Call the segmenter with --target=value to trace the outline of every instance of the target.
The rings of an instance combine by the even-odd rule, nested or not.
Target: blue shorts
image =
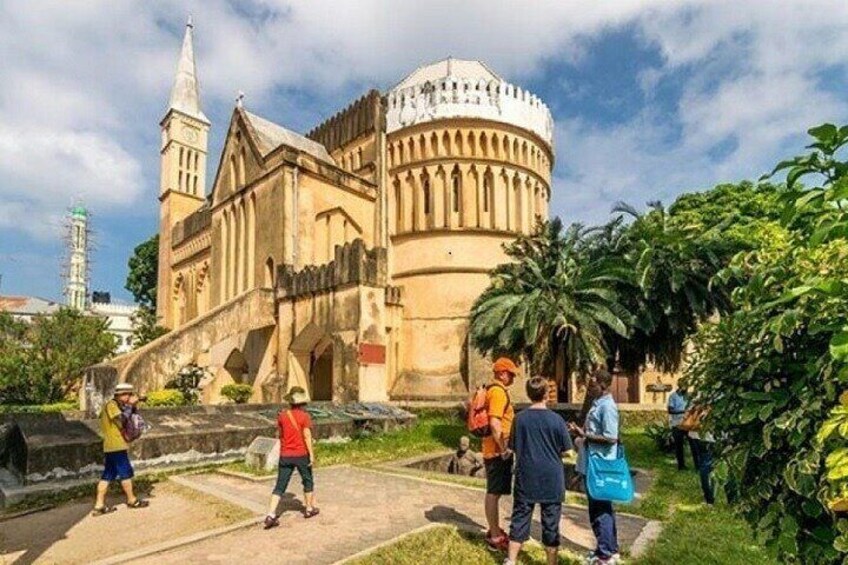
[[[109,481],[113,481],[117,480],[121,481],[133,478],[134,472],[128,456],[128,452],[126,450],[122,451],[110,452],[105,453],[105,457],[104,470],[100,480]]]

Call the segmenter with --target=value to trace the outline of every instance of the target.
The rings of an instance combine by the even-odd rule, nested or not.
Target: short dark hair
[[[547,380],[540,376],[536,376],[529,379],[526,384],[526,391],[528,396],[532,402],[540,402],[546,398],[548,389],[548,384]]]
[[[613,379],[611,374],[607,371],[603,369],[599,369],[593,373],[595,380],[600,386],[606,389],[610,387]]]

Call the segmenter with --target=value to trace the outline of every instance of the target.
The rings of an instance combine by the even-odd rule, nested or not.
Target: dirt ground
[[[154,485],[149,495],[150,507],[138,510],[128,509],[121,498],[111,497],[108,502],[118,508],[116,512],[95,518],[90,516],[93,500],[82,500],[65,504],[52,509],[0,522],[0,564],[56,563],[69,564],[86,563],[179,537],[228,525],[252,517],[250,512],[234,505],[167,481]]]

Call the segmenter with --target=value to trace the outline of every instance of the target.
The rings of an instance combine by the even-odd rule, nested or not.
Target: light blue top
[[[611,393],[607,393],[595,400],[587,415],[584,427],[585,434],[600,436],[613,440],[618,440],[619,434],[619,411]],[[597,454],[604,459],[611,460],[617,458],[617,445],[611,444],[589,443],[584,440],[584,446],[579,450],[576,471],[582,474],[586,475],[586,459],[589,455]]]
[[[683,421],[688,404],[688,400],[685,395],[678,389],[673,392],[669,397],[667,407],[669,414],[669,423],[671,427],[678,427]]]

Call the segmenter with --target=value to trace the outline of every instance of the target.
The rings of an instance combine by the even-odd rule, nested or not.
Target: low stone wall
[[[130,454],[137,469],[143,469],[236,459],[242,456],[252,441],[259,436],[277,437],[276,418],[281,405],[250,405],[204,406],[148,409],[141,412],[152,429],[130,447]],[[23,486],[52,481],[96,477],[102,470],[102,441],[99,434],[99,420],[85,417],[82,412],[44,414],[9,414],[0,419],[0,462]],[[372,412],[364,412],[361,406],[352,406],[350,415],[344,413],[345,408],[317,405],[312,405],[323,412],[314,419],[314,436],[318,439],[353,436],[360,430],[385,431],[409,425],[415,421],[415,415],[392,407],[372,406]]]

